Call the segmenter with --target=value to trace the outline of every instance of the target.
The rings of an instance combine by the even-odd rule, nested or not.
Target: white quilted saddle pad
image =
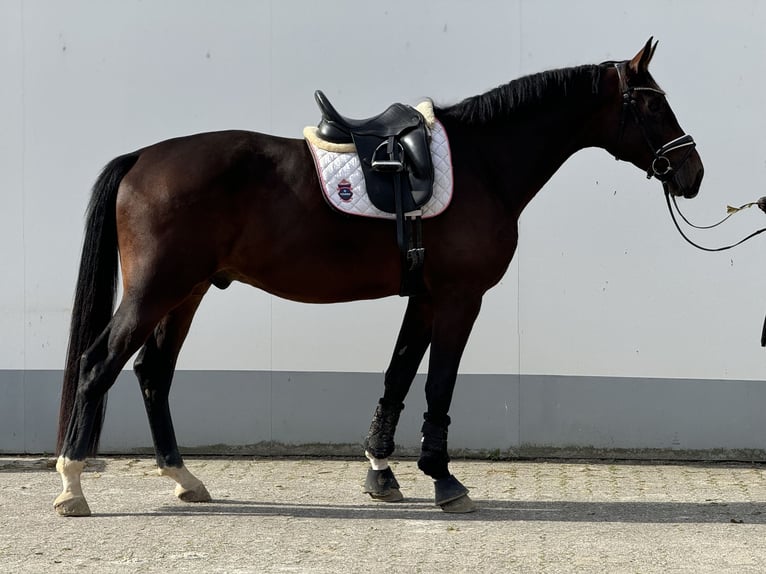
[[[374,218],[395,219],[395,215],[378,210],[369,200],[359,159],[351,144],[340,146],[319,140],[315,127],[307,127],[303,132],[312,154],[325,198],[332,207],[344,213]],[[450,150],[446,131],[438,120],[434,120],[431,130],[431,139],[430,146],[434,168],[434,182],[432,198],[421,208],[423,218],[433,217],[443,212],[450,203],[453,186],[452,170]]]

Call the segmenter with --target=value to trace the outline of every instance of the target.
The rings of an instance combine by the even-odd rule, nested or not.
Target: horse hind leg
[[[390,364],[386,372],[384,381],[385,391],[376,408],[368,434],[365,440],[365,454],[370,462],[364,489],[374,500],[386,502],[396,502],[403,499],[399,485],[388,463],[388,459],[395,449],[394,437],[400,414],[404,407],[404,401],[421,361],[430,342],[431,332],[431,314],[429,301],[425,298],[410,298]]]
[[[206,286],[190,296],[186,301],[163,318],[149,337],[134,363],[134,370],[140,385],[154,444],[159,475],[170,478],[176,482],[175,495],[181,500],[187,502],[209,502],[211,497],[204,484],[187,469],[178,448],[169,406],[169,394],[178,355],[188,332],[195,312],[208,287]]]
[[[133,353],[137,351],[153,324],[150,320],[140,318],[131,305],[121,304],[107,326],[83,356],[80,365],[78,388],[61,451],[56,467],[62,479],[63,489],[54,502],[54,507],[59,514],[65,516],[88,516],[91,512],[83,493],[80,478],[85,465],[86,456],[95,449],[100,428],[101,413],[106,394],[114,383],[121,369]]]

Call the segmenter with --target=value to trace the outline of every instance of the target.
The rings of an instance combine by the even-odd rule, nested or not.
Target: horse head
[[[667,100],[666,95],[649,73],[648,68],[658,44],[650,38],[645,45],[631,60],[612,63],[617,75],[619,100],[617,113],[619,120],[615,147],[609,150],[619,159],[629,161],[647,173],[647,178],[655,177],[662,182],[666,193],[691,199],[697,195],[703,177],[704,169],[693,139],[682,130]]]

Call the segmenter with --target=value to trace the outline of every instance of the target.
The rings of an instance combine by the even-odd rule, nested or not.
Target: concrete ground
[[[94,515],[88,518],[60,518],[51,507],[61,482],[47,459],[0,458],[0,573],[55,573],[60,572],[139,573],[404,572],[641,573],[761,573],[766,571],[766,467],[742,464],[667,464],[591,462],[453,461],[451,469],[469,489],[480,510],[468,515],[448,515],[433,506],[433,483],[418,471],[412,459],[393,466],[406,499],[396,504],[375,503],[360,492],[367,466],[363,460],[212,458],[187,459],[188,467],[205,482],[215,501],[204,504],[186,504],[174,499],[171,481],[157,477],[150,458],[113,458],[93,460],[82,482]]]

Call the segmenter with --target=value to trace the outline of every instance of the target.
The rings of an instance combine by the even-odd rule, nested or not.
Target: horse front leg
[[[400,414],[404,407],[404,401],[431,339],[432,309],[430,299],[423,297],[410,297],[392,358],[384,377],[384,394],[377,405],[369,431],[364,443],[366,456],[370,462],[364,489],[373,499],[386,502],[396,502],[403,498],[397,481],[388,463],[388,459],[395,449],[394,437]]]
[[[421,454],[418,461],[418,467],[434,480],[435,494],[435,503],[446,512],[462,513],[475,511],[475,506],[468,495],[468,491],[449,470],[448,464],[450,460],[447,447],[448,427],[451,421],[448,415],[461,358],[474,323],[481,306],[481,296],[454,292],[450,297],[443,297],[435,309],[428,375],[425,388],[427,405],[422,431]]]

